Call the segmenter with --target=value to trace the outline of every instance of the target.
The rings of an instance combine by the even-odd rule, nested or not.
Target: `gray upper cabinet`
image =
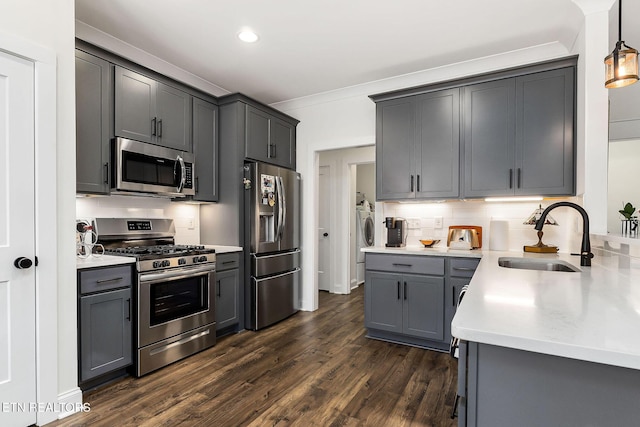
[[[463,197],[480,197],[500,195],[532,195],[555,196],[575,194],[574,81],[574,68],[561,68],[482,84],[467,86],[465,90],[464,127],[465,172]]]
[[[491,196],[529,195],[564,196],[575,194],[575,79],[577,56],[523,67],[371,96],[376,103],[376,187],[378,200],[477,198]]]
[[[262,110],[251,105],[246,105],[245,157],[251,159],[265,162],[291,169],[295,169],[295,124],[290,123],[280,119]]]
[[[376,108],[377,119],[376,132],[376,199],[381,200],[409,199],[415,197],[414,183],[415,177],[411,168],[415,147],[415,97],[410,97],[379,103]]]
[[[464,197],[478,197],[513,194],[514,164],[515,121],[515,79],[508,79],[468,86],[464,88],[465,101],[464,106]]]
[[[454,198],[459,196],[459,104],[459,88],[380,102],[377,106],[376,154],[377,198],[381,200],[445,198]]]
[[[110,187],[109,177],[110,163],[109,143],[110,135],[110,97],[112,82],[109,62],[76,49],[76,59],[75,63],[76,73],[76,189],[77,193],[108,194]]]
[[[515,192],[519,195],[562,195],[575,194],[574,111],[574,69],[564,68],[516,78],[516,140],[515,163],[516,173]]]
[[[191,116],[192,100],[189,94],[140,74],[122,67],[115,66],[115,135],[122,137],[155,144],[188,152],[192,152],[191,137]]]
[[[416,165],[416,198],[454,198],[459,196],[459,168],[460,126],[459,122],[460,112],[460,104],[459,89],[444,90],[418,96],[416,100],[417,114],[416,128],[417,132],[416,138],[417,142],[415,159]]]
[[[193,97],[193,150],[197,161],[195,169],[195,187],[196,193],[193,200],[213,202],[218,201],[218,107],[212,103]]]

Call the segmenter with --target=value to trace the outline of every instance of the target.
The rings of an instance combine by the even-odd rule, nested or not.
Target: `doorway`
[[[375,145],[362,147],[331,150],[318,152],[318,213],[318,249],[318,289],[339,294],[349,294],[352,288],[357,287],[356,266],[356,207],[357,165],[366,164],[375,169]],[[375,177],[372,184],[365,192],[371,193],[375,187]],[[366,195],[375,206],[375,196]],[[325,231],[329,233],[328,240],[323,240]],[[322,282],[328,280],[328,285]]]

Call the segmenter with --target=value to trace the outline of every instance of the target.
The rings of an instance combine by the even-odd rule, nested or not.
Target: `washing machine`
[[[358,285],[364,281],[364,269],[365,254],[361,250],[362,248],[366,248],[374,245],[375,225],[374,227],[375,217],[375,213],[361,208],[360,207],[356,209],[356,276]]]

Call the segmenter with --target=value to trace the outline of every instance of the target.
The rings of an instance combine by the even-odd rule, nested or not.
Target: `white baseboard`
[[[83,404],[83,399],[82,392],[79,388],[75,388],[63,393],[58,395],[59,406],[62,410],[58,415],[58,419],[62,419],[71,415],[78,412],[90,410],[90,403],[86,404]]]

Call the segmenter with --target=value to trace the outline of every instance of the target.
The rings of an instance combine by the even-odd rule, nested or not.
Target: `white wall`
[[[538,202],[502,202],[466,201],[439,203],[382,203],[383,210],[379,217],[395,216],[407,219],[420,219],[420,229],[409,229],[406,246],[420,246],[420,239],[439,239],[438,247],[446,247],[448,230],[449,225],[473,225],[482,227],[482,250],[488,250],[491,233],[490,220],[508,220],[509,233],[508,250],[523,252],[523,245],[534,245],[538,242],[537,233],[532,225],[522,224],[541,204],[543,208],[558,200]],[[575,252],[579,250],[581,241],[582,219],[578,212],[569,208],[557,208],[549,214],[558,222],[558,226],[546,226],[543,230],[543,243],[557,246],[561,252]],[[435,228],[435,216],[442,217],[443,228]],[[580,204],[580,197],[565,199]],[[379,245],[386,243],[386,236],[382,236]]]
[[[57,389],[58,398],[62,399],[77,392],[76,312],[76,284],[74,226],[75,222],[75,140],[75,72],[74,49],[74,0],[55,0],[43,2],[39,0],[3,1],[0,17],[0,31],[27,40],[52,51],[56,56],[57,61],[56,104],[57,113],[56,124],[56,159],[47,159],[55,162],[54,172],[57,180],[57,205],[49,207],[52,213],[57,216],[57,277],[52,280],[51,286],[57,286],[58,301],[50,301],[57,304],[57,317],[41,319],[51,325],[57,325],[57,354],[49,357],[58,357],[57,372],[38,372],[39,377],[45,381],[39,385],[41,394],[53,386]],[[47,313],[46,308],[38,307],[39,316]],[[47,416],[57,416],[53,413]]]
[[[126,196],[111,196],[107,197],[77,197],[76,202],[76,217],[86,219],[99,217],[112,218],[173,218],[176,229],[175,240],[177,244],[200,244],[200,232],[199,205],[182,202],[173,202],[169,199],[152,197]]]
[[[330,149],[346,148],[375,144],[375,105],[367,96],[373,94],[472,75],[566,56],[570,54],[569,48],[558,43],[552,43],[502,54],[415,73],[289,101],[275,104],[273,106],[300,120],[297,133],[297,160],[298,170],[304,177],[302,193],[312,195],[317,194],[318,152]],[[316,198],[306,197],[303,206],[303,216],[310,225],[303,230],[303,246],[302,309],[307,310],[314,310],[318,308],[317,293],[317,250],[316,246],[317,214]]]
[[[375,167],[375,163],[365,164],[357,165],[356,170],[356,192],[362,193],[368,202],[372,205],[375,203],[376,198],[375,185],[376,187]]]

